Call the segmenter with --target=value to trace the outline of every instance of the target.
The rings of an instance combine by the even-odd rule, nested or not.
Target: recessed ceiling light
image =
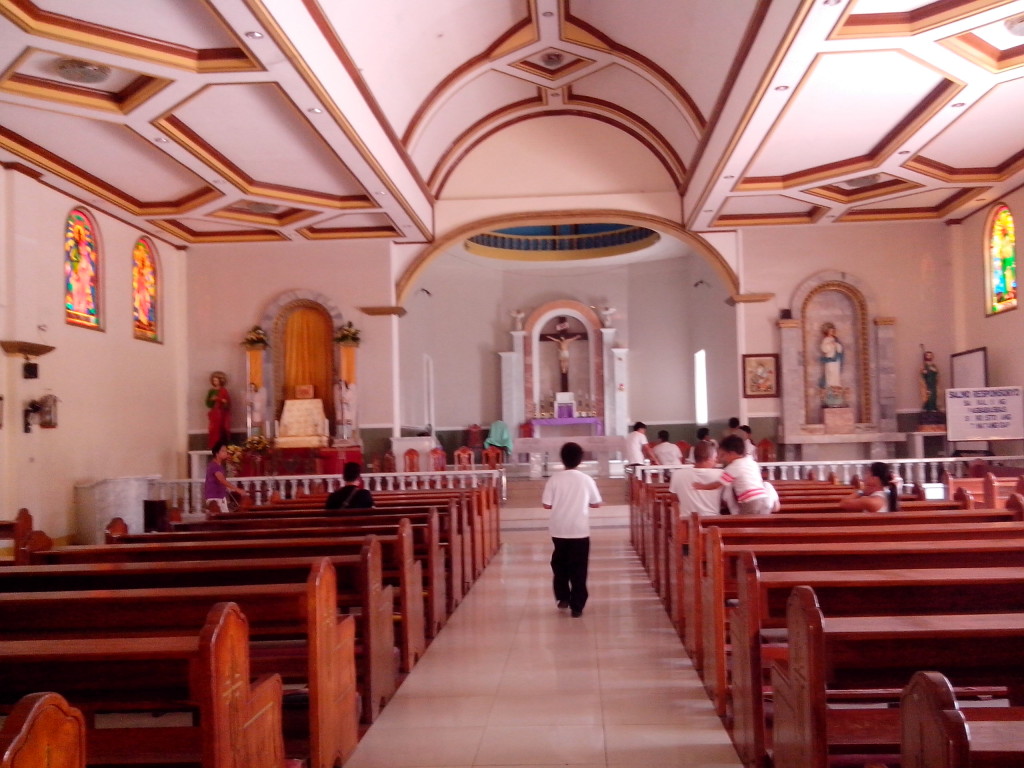
[[[110,67],[96,63],[70,58],[58,59],[55,65],[57,73],[61,78],[71,82],[89,84],[101,83],[109,78],[111,71]]]
[[[779,85],[774,88],[775,91],[782,92],[789,90],[790,87],[787,85]]]
[[[722,177],[726,180],[734,179],[736,177],[733,175],[726,175]]]
[[[551,98],[556,98],[554,99],[560,98],[561,94],[560,93],[556,91],[551,93]]]
[[[158,136],[153,139],[154,142],[159,143],[169,143],[169,139],[165,137],[161,136]]]
[[[987,200],[987,198],[976,198],[975,201],[978,202],[983,202]]]
[[[373,193],[377,196],[387,196],[387,192],[383,190],[380,190]]]
[[[829,6],[833,6],[837,5],[842,1],[840,0],[824,0],[822,5]]]
[[[551,11],[546,11],[542,13],[543,18],[544,17],[551,17],[555,14]]]
[[[967,105],[966,104],[965,102],[956,102],[958,103],[954,103],[950,106],[953,108],[961,108]]]
[[[905,155],[910,154],[910,150],[902,150],[896,153],[899,155]]]
[[[262,32],[256,31],[250,31],[245,33],[245,37],[249,39],[255,40],[262,39],[264,36]]]
[[[310,113],[315,114],[320,114],[324,111],[321,108],[317,107],[313,107],[306,110]]]
[[[712,211],[712,209],[706,209],[702,212],[707,213],[711,213]]]

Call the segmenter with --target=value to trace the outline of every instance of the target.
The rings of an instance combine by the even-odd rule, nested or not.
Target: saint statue
[[[824,390],[824,403],[826,407],[845,407],[845,400],[842,389],[841,375],[844,356],[843,345],[837,336],[837,330],[833,322],[827,322],[822,325],[821,330],[823,335],[820,345],[820,361],[822,365],[822,372],[818,386]]]
[[[612,322],[616,310],[614,307],[606,306],[599,312],[603,328],[608,328],[612,327]]]
[[[525,312],[521,309],[517,308],[509,313],[513,320],[513,330],[518,331],[522,331],[524,327]]]
[[[356,426],[356,386],[354,382],[349,383],[339,379],[335,382],[334,390],[336,422],[337,426],[337,436],[348,441],[353,438]]]
[[[208,444],[211,449],[219,442],[230,443],[230,410],[231,402],[230,395],[226,387],[227,379],[226,374],[221,371],[214,371],[210,377],[210,388],[206,397],[206,405],[208,409]]]
[[[933,351],[923,351],[922,367],[920,372],[921,382],[922,412],[938,412],[937,399],[938,369],[934,362]]]

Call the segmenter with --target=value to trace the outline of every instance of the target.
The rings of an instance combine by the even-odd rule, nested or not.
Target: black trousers
[[[553,590],[556,601],[566,601],[573,612],[582,612],[588,598],[587,583],[590,542],[589,538],[552,538],[554,549],[551,560],[551,566],[553,574]]]

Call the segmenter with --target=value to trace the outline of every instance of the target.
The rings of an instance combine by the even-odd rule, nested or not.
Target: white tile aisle
[[[625,507],[603,507],[594,522],[589,578],[590,600],[581,619],[557,610],[551,593],[549,560],[551,545],[539,517],[505,522],[504,546],[361,743],[346,768],[428,768],[444,766],[644,766],[648,768],[737,768],[740,764],[665,613],[628,542]]]

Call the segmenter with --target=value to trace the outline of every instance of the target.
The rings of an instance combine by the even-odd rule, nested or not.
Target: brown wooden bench
[[[981,707],[961,708],[949,680],[939,672],[922,671],[915,674],[904,691],[900,703],[901,739],[901,768],[1018,768],[1024,764],[1024,707]]]
[[[26,696],[17,703],[0,729],[0,768],[86,768],[86,731],[83,716],[61,696],[55,693],[34,693]]]
[[[166,562],[117,562],[113,563],[16,566],[0,570],[0,593],[83,590],[118,590],[175,587],[199,587],[304,582],[313,566],[324,558],[323,554],[292,557]],[[356,617],[357,666],[362,720],[371,724],[397,688],[393,613],[394,587],[382,585],[382,558],[380,544],[376,537],[367,536],[358,554],[327,556],[335,570],[338,610]]]
[[[306,716],[294,733],[286,731],[289,754],[310,758],[312,768],[331,768],[344,762],[354,750],[359,737],[355,658],[355,618],[339,614],[335,567],[325,558],[312,565],[305,580],[279,584],[177,587],[0,593],[0,640],[17,640],[43,636],[49,638],[120,637],[186,633],[201,628],[211,605],[229,601],[238,605],[248,620],[252,674],[278,673],[286,684],[302,684]],[[300,697],[294,692],[287,699],[297,701]]]
[[[952,497],[958,489],[963,489],[973,494],[986,507],[995,507],[1000,506],[1015,493],[1024,493],[1024,475],[1020,475],[1005,477],[998,476],[991,472],[987,472],[983,477],[953,478],[947,478],[947,496]]]
[[[990,523],[983,526],[970,524],[944,524],[940,526],[887,526],[883,527],[791,529],[779,531],[730,532],[734,537],[726,538],[720,528],[709,528],[708,573],[702,581],[702,616],[701,675],[718,713],[725,715],[727,698],[727,625],[726,600],[736,599],[738,562],[743,553],[788,552],[802,554],[809,551],[842,554],[848,551],[877,552],[881,555],[888,551],[913,553],[922,548],[928,550],[936,547],[957,552],[991,543],[998,550],[1018,548],[1024,558],[1024,523]]]
[[[23,564],[19,559],[19,544],[33,529],[32,516],[26,508],[20,508],[14,520],[0,520],[0,540],[12,540],[13,560],[0,560],[0,565],[13,564]]]
[[[365,535],[352,536],[275,538],[263,540],[226,540],[198,542],[97,545],[78,545],[54,548],[48,538],[34,531],[26,541],[30,562],[34,564],[102,563],[234,559],[267,559],[302,556],[359,555],[365,543]],[[397,636],[404,671],[408,672],[426,649],[422,568],[412,555],[412,533],[407,521],[396,536],[374,536],[382,548],[382,578],[397,587],[393,596],[400,630]],[[168,534],[152,533],[155,538]]]
[[[787,608],[789,659],[772,663],[772,684],[774,693],[773,760],[774,768],[828,768],[830,755],[898,755],[900,751],[899,709],[850,705],[842,707],[829,706],[838,692],[848,701],[859,693],[884,702],[892,689],[902,690],[915,672],[923,668],[942,672],[959,688],[981,686],[1006,687],[1014,704],[1024,687],[1024,669],[1019,662],[1024,654],[1024,613],[827,617],[818,607],[813,588],[801,585],[793,590]]]
[[[1024,611],[1024,567],[992,568],[912,568],[913,558],[908,556],[908,568],[873,570],[797,570],[760,573],[755,555],[747,553],[741,557],[736,605],[729,610],[730,651],[730,706],[733,740],[741,759],[749,766],[764,765],[767,749],[765,722],[765,700],[762,685],[768,662],[773,659],[785,659],[787,650],[784,635],[787,601],[794,586],[807,585],[813,588],[826,615],[833,616],[874,614],[878,615]],[[765,632],[772,642],[764,643]]]
[[[414,556],[422,563],[425,595],[426,631],[429,638],[435,637],[445,622],[449,612],[449,578],[445,568],[452,567],[455,571],[453,582],[461,583],[461,557],[447,558],[447,548],[441,538],[440,517],[436,508],[429,507],[421,512],[401,508],[403,516],[399,517],[392,512],[385,516],[376,514],[335,516],[326,514],[300,517],[272,517],[244,520],[220,518],[176,525],[173,532],[183,534],[214,532],[219,536],[229,535],[234,538],[249,530],[287,530],[289,536],[297,535],[290,531],[309,530],[322,531],[360,529],[367,533],[394,534],[393,530],[403,517],[409,520],[412,527]],[[107,530],[107,541],[112,542],[115,537],[123,543],[143,543],[147,534],[129,534],[123,522],[112,521]],[[460,541],[457,537],[451,544],[456,549],[460,547]],[[203,540],[198,535],[194,540]]]
[[[279,676],[271,675],[250,684],[248,624],[244,616],[234,603],[219,603],[211,608],[200,631],[184,635],[55,639],[42,636],[31,639],[0,641],[0,704],[12,708],[20,698],[40,688],[58,691],[90,721],[94,713],[142,711],[191,711],[195,725],[154,728],[88,728],[86,753],[88,764],[197,764],[207,768],[234,768],[242,764],[254,768],[281,768],[284,760],[282,729],[282,684]]]

